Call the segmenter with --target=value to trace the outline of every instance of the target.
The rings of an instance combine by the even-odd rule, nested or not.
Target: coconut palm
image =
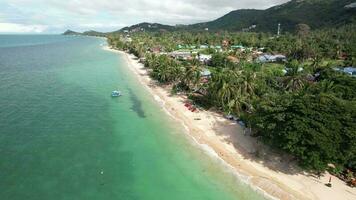
[[[241,74],[239,81],[239,89],[241,93],[247,96],[252,96],[255,94],[256,80],[257,76],[255,72],[249,71],[242,71]]]
[[[333,93],[333,92],[335,88],[334,82],[332,81],[324,80],[319,83],[320,88],[320,92],[327,93]]]
[[[298,61],[294,60],[288,63],[287,62],[286,68],[287,72],[285,76],[282,80],[282,83],[284,87],[287,91],[295,91],[299,90],[304,87],[305,83],[305,77],[303,73],[303,69],[300,66]]]
[[[181,78],[183,83],[190,88],[194,88],[195,87],[199,84],[201,76],[202,67],[201,67],[199,62],[193,62],[193,64],[186,66],[185,69],[184,73],[182,74],[182,78]]]
[[[256,79],[257,75],[253,72],[240,70],[225,69],[214,73],[210,84],[209,91],[211,96],[226,110],[230,112],[239,112],[246,108],[251,108],[251,100],[255,95]]]

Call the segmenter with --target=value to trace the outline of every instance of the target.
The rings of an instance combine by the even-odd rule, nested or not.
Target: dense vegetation
[[[311,31],[307,29],[308,25],[304,24],[298,24],[296,34],[285,34],[275,38],[274,35],[266,33],[243,33],[221,32],[212,33],[204,32],[189,32],[185,31],[173,32],[142,32],[132,35],[133,43],[125,43],[120,41],[117,33],[109,35],[109,39],[114,45],[124,49],[130,49],[133,51],[138,51],[137,55],[141,57],[151,48],[158,48],[163,51],[169,52],[177,49],[178,45],[183,45],[189,50],[192,46],[207,45],[211,46],[220,45],[224,39],[229,45],[238,44],[246,47],[265,48],[263,52],[274,53],[278,52],[284,54],[288,57],[303,61],[309,60],[316,65],[326,60],[338,60],[342,57],[347,59],[346,65],[352,66],[356,66],[356,38],[354,33],[356,26],[350,25],[335,29],[326,29]],[[248,54],[236,51],[232,52],[227,52],[231,55],[235,54],[235,56],[243,57],[247,59],[251,59],[252,54]],[[215,52],[214,49],[206,49],[204,53]]]
[[[201,32],[197,33],[183,32],[145,32],[131,33],[129,42],[124,34],[115,33],[108,36],[108,41],[113,47],[133,53],[140,58],[145,58],[144,62],[152,77],[161,83],[172,85],[172,92],[184,92],[197,103],[207,108],[213,107],[219,109],[227,114],[233,114],[244,120],[253,131],[253,135],[274,147],[287,152],[296,157],[303,168],[318,172],[322,172],[332,164],[336,166],[337,172],[345,168],[356,170],[356,79],[344,73],[335,71],[334,67],[351,66],[356,66],[356,26],[351,25],[336,29],[311,31],[308,25],[302,24],[297,27],[297,34],[285,34],[278,37],[264,33],[237,33],[225,32],[213,33]],[[289,59],[287,63],[258,63],[254,61],[256,57],[255,53],[259,47],[265,52],[280,53],[287,55]],[[185,60],[174,59],[162,52],[169,52],[180,50],[179,46],[184,46],[186,51],[196,52],[191,59]],[[212,54],[212,60],[207,66],[195,59],[201,54]],[[202,81],[201,74],[204,69],[209,69],[212,73],[209,81]],[[199,44],[213,46],[222,45],[222,51],[212,48],[199,49]],[[237,49],[229,49],[232,44],[238,44],[247,47],[244,51]],[[238,61],[234,61],[229,58],[234,56]],[[159,49],[158,53],[152,49]]]
[[[344,7],[354,2],[353,0],[293,0],[282,5],[275,6],[265,10],[239,10],[233,11],[226,15],[216,20],[210,22],[192,25],[188,27],[191,29],[203,28],[207,27],[211,30],[219,30],[240,31],[245,28],[249,28],[252,24],[257,25],[253,31],[277,32],[277,24],[281,23],[282,31],[293,32],[297,24],[303,23],[307,23],[313,28],[329,28],[356,22],[355,8]]]

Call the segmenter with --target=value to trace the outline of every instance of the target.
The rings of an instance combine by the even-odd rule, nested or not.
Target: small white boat
[[[122,96],[122,95],[121,91],[114,90],[116,91],[112,91],[111,96],[114,97],[118,97]]]

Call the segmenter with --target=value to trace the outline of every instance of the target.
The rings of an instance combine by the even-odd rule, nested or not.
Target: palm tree
[[[333,93],[333,92],[335,88],[334,82],[332,82],[334,81],[324,80],[319,83],[320,88],[320,92],[327,93]]]
[[[177,81],[178,82],[179,82],[181,78],[183,70],[181,64],[172,59],[170,59],[168,63],[169,67],[168,69],[170,74],[170,80],[172,83],[173,81],[175,85]]]
[[[304,70],[299,66],[299,62],[295,60],[292,61],[286,64],[286,67],[287,73],[284,78],[283,77],[282,83],[284,87],[287,91],[297,91],[304,87],[305,83],[305,77],[302,70]]]
[[[255,84],[256,78],[257,76],[255,72],[249,71],[242,71],[242,75],[240,79],[240,84],[239,82],[241,93],[246,95],[249,96],[250,96],[254,95],[255,89]]]
[[[190,88],[192,88],[196,87],[199,83],[200,81],[202,68],[200,67],[200,63],[193,63],[193,65],[189,65],[185,67],[185,71],[183,75],[182,76],[182,82],[187,86]]]
[[[214,74],[211,81],[209,89],[210,94],[223,108],[229,112],[239,112],[245,108],[251,109],[251,100],[255,97],[256,77],[256,73],[250,71],[231,69],[223,69]]]

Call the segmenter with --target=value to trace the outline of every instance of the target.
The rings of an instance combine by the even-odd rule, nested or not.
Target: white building
[[[206,64],[210,62],[212,58],[212,55],[210,55],[202,54],[198,56],[198,60],[201,62]]]

